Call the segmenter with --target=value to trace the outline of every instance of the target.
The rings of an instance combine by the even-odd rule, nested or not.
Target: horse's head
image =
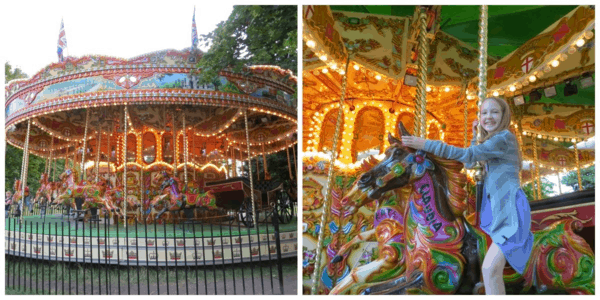
[[[434,169],[433,163],[425,158],[423,153],[419,152],[415,153],[414,150],[402,146],[401,141],[388,133],[388,138],[390,145],[386,150],[384,159],[361,176],[353,189],[359,190],[366,194],[370,199],[377,200],[385,193],[391,190],[406,186],[419,177],[428,169]],[[401,122],[398,127],[400,136],[405,135],[410,135]],[[352,202],[352,199],[347,200]]]
[[[163,181],[169,177],[167,172],[163,170],[164,171],[157,172],[152,178],[151,182],[152,186],[157,186],[160,184],[158,183],[163,183]]]

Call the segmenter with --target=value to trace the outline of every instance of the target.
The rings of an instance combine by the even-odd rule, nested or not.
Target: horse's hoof
[[[479,282],[474,286],[473,290],[473,294],[476,295],[485,295],[485,287],[483,282]]]
[[[331,263],[337,263],[342,261],[343,260],[343,256],[339,255],[336,255],[331,261]]]

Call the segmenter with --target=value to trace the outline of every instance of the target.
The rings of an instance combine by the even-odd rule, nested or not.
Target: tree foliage
[[[593,189],[595,186],[595,166],[592,166],[581,170],[581,176],[583,189]],[[577,171],[571,171],[565,176],[561,178],[561,183],[568,186],[572,187],[576,192],[579,188],[578,178],[577,175]]]
[[[200,37],[200,42],[206,45],[212,43],[211,47],[199,62],[198,67],[202,69],[200,80],[204,83],[212,82],[221,70],[229,68],[236,72],[241,72],[243,67],[247,65],[276,65],[286,69],[290,69],[295,75],[297,71],[297,6],[261,6],[255,5],[253,6],[235,6],[228,20],[219,23],[214,31]]]
[[[545,199],[551,196],[549,195],[553,193],[553,190],[554,184],[547,179],[545,178],[541,178],[542,185],[541,186],[541,199]],[[537,200],[537,187],[532,184],[534,183],[530,183],[523,186],[522,187],[523,190],[527,197],[528,201],[535,201],[536,198]],[[536,195],[534,198],[534,186],[535,188]]]
[[[293,160],[295,156],[292,154],[292,150],[290,147],[289,153],[291,172],[294,178],[290,180],[290,172],[289,172],[287,155],[285,150],[272,154],[266,156],[267,160],[267,169],[271,176],[272,180],[276,180],[284,183],[284,187],[287,188],[296,181],[297,175]],[[252,160],[252,168],[253,180],[256,182],[260,180],[264,180],[264,169],[262,157],[259,157],[258,162],[258,169],[257,171],[256,158]],[[248,170],[247,163],[245,163],[241,175],[248,178]],[[296,153],[296,159],[298,159],[297,152]]]
[[[23,78],[27,78],[28,76],[19,68],[12,70],[12,66],[8,63],[10,62],[5,62],[5,83],[9,82],[10,80]]]
[[[13,186],[16,179],[20,179],[21,175],[21,170],[23,155],[23,150],[19,149],[8,144],[6,144],[5,155],[5,190],[9,190],[13,191]],[[30,194],[33,196],[40,186],[39,181],[40,178],[45,169],[46,160],[31,154],[29,157],[27,184],[30,190]],[[27,76],[23,71],[18,68],[13,70],[12,66],[7,62],[5,62],[5,83],[13,79],[26,78]],[[64,160],[57,160],[56,165],[56,178],[63,172]]]

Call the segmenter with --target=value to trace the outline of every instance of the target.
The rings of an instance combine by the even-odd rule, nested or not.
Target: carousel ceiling
[[[251,156],[279,151],[295,144],[295,133],[297,129],[296,79],[290,71],[274,66],[251,66],[246,68],[243,75],[224,70],[213,82],[201,84],[196,74],[195,64],[202,54],[185,51],[165,50],[129,59],[122,59],[102,56],[70,57],[63,62],[51,64],[29,79],[11,81],[5,88],[6,102],[5,107],[7,142],[24,149],[27,136],[27,123],[31,120],[28,149],[31,153],[45,157],[64,157],[74,155],[86,137],[87,159],[94,159],[99,145],[101,158],[111,151],[121,151],[126,124],[128,133],[127,152],[133,151],[132,159],[139,164],[172,160],[173,154],[167,151],[174,151],[180,155],[184,152],[183,127],[188,138],[187,148],[192,160],[210,161],[234,156],[238,158],[247,157],[246,116]],[[173,149],[172,132],[177,132],[178,141]]]
[[[303,139],[304,151],[327,151],[332,145],[339,102],[346,79],[338,159],[343,163],[353,163],[360,152],[367,150],[355,141],[367,138],[366,146],[382,150],[387,144],[385,131],[397,135],[397,125],[400,121],[412,132],[418,69],[417,55],[420,51],[417,40],[419,30],[414,21],[416,6],[312,6],[304,6],[303,57]],[[503,97],[511,106],[516,121],[520,118],[525,137],[548,141],[586,140],[594,135],[594,82],[595,78],[594,27],[595,12],[593,6],[488,6],[488,58],[487,89],[489,96]],[[468,125],[477,117],[477,97],[479,6],[427,6],[427,29],[428,47],[426,84],[428,138],[441,139],[455,146],[463,146],[472,138]],[[380,116],[364,116],[362,110],[379,110]]]

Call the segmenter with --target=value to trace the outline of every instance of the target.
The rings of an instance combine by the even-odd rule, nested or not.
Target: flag
[[[61,20],[61,25],[59,35],[57,48],[57,52],[59,60],[59,62],[63,62],[64,58],[63,57],[63,49],[67,47],[67,43],[66,36],[64,28],[64,23],[62,19]]]
[[[194,8],[193,20],[192,29],[192,49],[193,51],[196,47],[197,49],[198,41],[197,30],[196,26],[195,17],[195,6]]]

